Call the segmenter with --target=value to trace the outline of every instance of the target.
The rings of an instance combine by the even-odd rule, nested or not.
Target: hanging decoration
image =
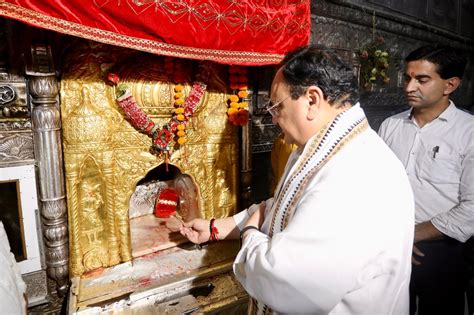
[[[378,83],[387,84],[390,82],[389,73],[391,61],[391,57],[389,51],[386,47],[384,38],[380,36],[376,38],[376,21],[375,10],[372,19],[372,40],[367,44],[360,48],[358,52],[360,64],[360,82],[362,87],[366,90],[372,90]]]
[[[175,108],[172,118],[162,126],[157,125],[137,104],[131,93],[129,88],[124,84],[119,84],[120,79],[118,75],[114,73],[108,73],[108,80],[112,85],[116,86],[117,102],[124,112],[127,118],[135,128],[152,138],[152,149],[159,155],[164,155],[167,162],[172,147],[172,138],[177,137],[176,145],[181,145],[185,143],[185,129],[187,124],[199,105],[206,90],[206,84],[199,81],[194,82],[191,90],[188,96],[184,99],[183,88],[180,83],[175,86]]]
[[[0,0],[0,15],[42,28],[107,44],[129,48],[166,56],[198,60],[209,60],[224,64],[259,65],[278,64],[287,52],[310,42],[311,19],[310,10],[312,3],[308,0],[286,1],[244,1],[210,0],[203,1],[187,0],[148,1],[128,0],[123,1],[87,0],[50,1],[38,0]]]
[[[187,122],[185,114],[185,99],[184,88],[182,84],[185,82],[184,69],[182,62],[175,62],[174,58],[166,57],[165,60],[165,70],[168,74],[168,77],[172,77],[175,84],[174,91],[174,117],[177,122],[176,130],[177,142],[179,145],[183,145],[186,141],[186,124]]]
[[[379,37],[374,41],[372,41],[359,50],[360,68],[360,78],[362,87],[367,90],[371,90],[377,83],[388,84],[390,81],[389,74],[391,58],[389,52],[384,46],[384,41],[383,37]]]
[[[227,112],[228,118],[230,123],[237,126],[243,126],[247,124],[249,119],[248,96],[249,96],[248,87],[247,68],[243,67],[235,66],[229,66],[229,77],[230,87],[233,91],[233,95],[229,97],[227,102],[228,106]]]

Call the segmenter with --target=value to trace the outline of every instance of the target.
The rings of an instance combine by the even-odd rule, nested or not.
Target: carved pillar
[[[68,285],[68,230],[63,169],[63,163],[60,132],[61,128],[58,100],[59,87],[52,64],[50,49],[46,47],[33,47],[31,59],[25,70],[29,80],[29,91],[32,98],[32,124],[34,136],[34,149],[39,181],[40,210],[45,246],[45,256],[48,276],[57,282],[59,295],[66,293]]]
[[[252,193],[252,172],[251,143],[252,145],[251,136],[251,122],[249,121],[246,125],[242,127],[241,132],[241,151],[241,163],[240,167],[241,177],[240,189],[241,201],[240,208],[243,209],[250,206]],[[249,108],[252,108],[252,92],[251,92],[249,96],[246,100],[249,104]]]

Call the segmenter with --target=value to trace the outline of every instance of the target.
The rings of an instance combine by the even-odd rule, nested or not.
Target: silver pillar
[[[58,96],[59,90],[59,85],[55,75],[51,54],[49,47],[37,46],[31,48],[31,61],[27,63],[26,70],[32,106],[32,126],[34,137],[34,150],[39,182],[40,207],[43,235],[45,246],[45,257],[48,276],[57,282],[59,295],[66,293],[68,286],[68,232],[67,213],[61,141],[61,125]]]

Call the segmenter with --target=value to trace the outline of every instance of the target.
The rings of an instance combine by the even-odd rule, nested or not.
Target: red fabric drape
[[[299,46],[308,44],[310,31],[310,0],[257,0],[253,1],[237,0],[69,0],[4,0],[0,0],[0,15],[21,21],[38,27],[114,45],[122,46],[163,55],[193,59],[204,59],[228,64],[251,65],[277,64],[285,53]]]

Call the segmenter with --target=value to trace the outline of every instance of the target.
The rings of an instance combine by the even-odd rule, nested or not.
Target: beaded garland
[[[172,117],[169,122],[160,127],[152,121],[150,117],[138,106],[127,85],[122,84],[118,84],[120,79],[118,75],[113,73],[109,73],[108,80],[111,84],[116,86],[117,94],[117,103],[123,110],[126,116],[133,126],[139,130],[152,138],[152,149],[156,151],[159,155],[164,154],[167,159],[171,150],[171,142],[174,134],[178,137],[177,142],[180,146],[185,143],[185,126],[196,110],[206,90],[206,84],[198,81],[193,83],[191,91],[184,101],[183,88],[181,84],[175,85],[175,109]]]

